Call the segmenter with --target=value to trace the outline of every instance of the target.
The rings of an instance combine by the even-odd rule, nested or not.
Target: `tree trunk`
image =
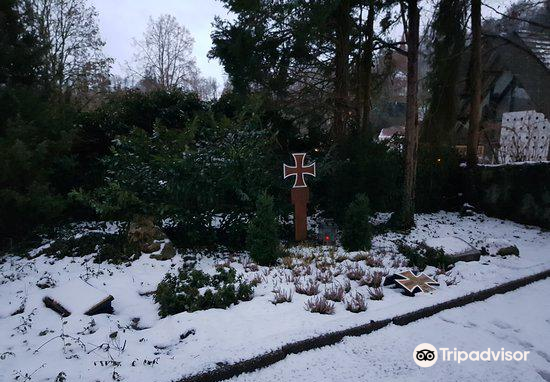
[[[470,85],[471,97],[469,121],[468,139],[467,144],[467,164],[469,168],[475,167],[478,161],[477,152],[479,137],[481,114],[481,78],[482,74],[481,59],[481,0],[472,0],[471,10],[472,36],[471,51],[470,74]]]
[[[351,9],[350,0],[340,0],[337,8],[335,17],[336,25],[336,42],[335,46],[336,50],[335,59],[335,107],[334,124],[332,134],[336,141],[341,141],[345,135],[348,107],[349,60],[350,45],[351,19],[350,13]]]
[[[371,104],[372,72],[373,51],[374,27],[375,11],[374,0],[368,0],[369,8],[366,22],[363,33],[364,35],[364,42],[362,52],[360,68],[360,77],[361,81],[359,85],[359,124],[360,132],[363,137],[372,138],[372,133],[369,127],[369,119]]]
[[[408,8],[408,25],[409,29],[407,35],[407,97],[405,130],[405,168],[403,197],[400,216],[400,228],[407,229],[414,226],[414,208],[418,142],[419,138],[418,115],[418,60],[419,38],[419,10],[417,0],[407,0]]]

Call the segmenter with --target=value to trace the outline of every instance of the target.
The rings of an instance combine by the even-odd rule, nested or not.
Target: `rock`
[[[497,255],[500,256],[507,256],[511,255],[515,256],[519,256],[519,249],[514,245],[506,247],[502,248],[501,248],[497,251]]]
[[[154,243],[154,240],[162,240],[166,238],[165,234],[164,234],[160,228],[156,226],[151,218],[141,218],[131,222],[128,231],[128,238],[130,242],[137,243],[141,245]]]
[[[159,260],[163,261],[171,259],[176,255],[176,251],[172,243],[170,242],[166,242],[168,243],[165,243],[162,249],[160,254],[151,255],[150,257],[153,259]]]
[[[428,247],[435,249],[442,249],[445,255],[450,262],[453,263],[460,261],[479,261],[482,252],[460,238],[451,236],[447,237],[427,239],[425,243]]]
[[[485,254],[491,256],[508,256],[510,255],[519,256],[519,251],[518,247],[509,241],[504,239],[498,239],[490,238],[485,241],[482,249]]]
[[[158,242],[154,242],[152,243],[147,243],[142,245],[141,247],[141,251],[144,253],[148,254],[159,251],[161,248],[161,244]]]

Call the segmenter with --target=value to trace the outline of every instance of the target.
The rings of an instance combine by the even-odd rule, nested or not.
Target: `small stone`
[[[170,242],[166,242],[168,243],[165,243],[162,249],[160,254],[151,255],[150,257],[153,259],[159,260],[163,261],[171,259],[176,255],[176,251],[172,243]]]
[[[499,256],[519,256],[519,250],[516,245],[511,245],[513,246],[510,246],[502,248],[499,249],[496,254]]]
[[[147,243],[143,245],[142,244],[141,251],[144,253],[148,254],[159,251],[161,247],[160,243],[156,242],[151,242],[153,243]]]

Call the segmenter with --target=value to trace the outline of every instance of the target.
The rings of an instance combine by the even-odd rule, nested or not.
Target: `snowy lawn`
[[[301,381],[305,382],[342,381],[354,382],[375,381],[446,381],[450,382],[471,381],[503,382],[550,381],[550,300],[548,296],[550,280],[546,279],[503,295],[497,295],[485,301],[446,311],[403,327],[391,325],[367,336],[346,338],[339,344],[291,356],[271,367],[230,379],[235,382],[250,382]],[[460,363],[443,361],[440,351],[435,365],[429,368],[421,368],[413,362],[413,351],[420,343],[428,343],[438,348],[457,349],[461,351],[485,351],[489,348],[493,351],[529,351],[526,361],[465,361]]]
[[[456,213],[441,213],[417,216],[417,227],[407,236],[391,233],[375,237],[371,253],[346,253],[340,248],[322,247],[292,248],[295,257],[276,267],[255,267],[245,254],[198,255],[197,268],[212,274],[217,266],[231,266],[248,279],[260,280],[252,301],[244,302],[225,310],[216,309],[180,314],[161,319],[157,316],[158,306],[149,292],[154,291],[166,272],[175,272],[183,260],[179,255],[168,261],[153,260],[146,255],[128,265],[93,264],[91,256],[58,260],[41,255],[31,260],[9,257],[0,266],[0,380],[12,380],[18,376],[30,375],[33,380],[53,380],[62,372],[68,380],[87,380],[168,381],[215,367],[218,363],[233,362],[263,353],[286,343],[404,313],[538,272],[550,268],[550,233],[537,229],[479,215],[461,218]],[[479,262],[460,262],[449,272],[440,275],[434,267],[426,270],[442,284],[433,293],[408,297],[401,295],[398,289],[384,288],[384,298],[380,301],[369,300],[367,312],[353,313],[346,311],[344,302],[336,302],[334,315],[321,315],[304,310],[305,303],[310,297],[295,292],[295,283],[317,282],[320,296],[329,285],[347,285],[348,276],[376,271],[388,273],[407,269],[405,258],[398,253],[395,242],[400,239],[411,242],[457,236],[478,248],[484,245],[506,240],[519,247],[520,256],[497,257],[483,256]],[[76,279],[81,279],[101,291],[114,296],[112,315],[104,314],[91,317],[75,313],[63,319],[56,313],[44,307],[42,298]],[[293,292],[292,302],[275,305],[271,303],[275,288]],[[350,282],[351,291],[345,296],[359,292],[368,298],[368,287],[354,280]],[[41,290],[36,284],[46,280],[56,286]],[[13,315],[21,307],[25,307],[23,312]],[[74,294],[83,293],[77,286]]]

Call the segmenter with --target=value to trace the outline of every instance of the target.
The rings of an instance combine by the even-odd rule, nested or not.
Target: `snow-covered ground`
[[[339,344],[295,355],[290,355],[284,360],[267,368],[233,378],[233,382],[253,382],[300,381],[305,382],[342,381],[353,382],[376,381],[440,381],[455,382],[468,381],[507,382],[516,381],[521,382],[550,381],[550,300],[548,296],[550,289],[550,280],[546,279],[503,295],[497,295],[485,301],[446,311],[403,327],[391,325],[367,336],[346,338]],[[436,347],[467,352],[493,350],[529,352],[526,361],[466,361],[459,363],[442,360],[442,353],[438,351],[438,360],[432,367],[422,368],[416,365],[413,359],[413,350],[422,343],[429,343]]]
[[[0,266],[0,382],[30,375],[33,381],[53,380],[61,373],[65,373],[67,380],[87,380],[167,381],[215,367],[218,363],[239,361],[279,347],[286,343],[392,316],[427,306],[550,268],[550,233],[539,229],[478,215],[461,218],[456,213],[441,213],[417,216],[417,227],[407,236],[391,233],[375,237],[369,261],[360,253],[345,253],[341,248],[319,247],[293,248],[296,258],[290,268],[298,269],[301,280],[315,279],[319,268],[326,267],[334,275],[332,282],[344,283],[349,268],[392,273],[407,268],[404,259],[397,251],[395,241],[401,239],[411,242],[440,237],[458,236],[478,248],[487,243],[506,240],[518,246],[521,257],[482,257],[480,262],[458,263],[449,273],[437,275],[435,267],[427,270],[442,283],[435,292],[410,298],[400,294],[398,290],[384,288],[385,298],[381,301],[369,301],[367,312],[353,313],[346,311],[344,303],[336,303],[334,315],[321,315],[306,311],[303,306],[309,297],[295,293],[292,302],[275,305],[271,303],[274,287],[293,290],[294,271],[283,266],[245,271],[248,260],[246,254],[233,254],[220,258],[199,255],[197,267],[211,273],[215,265],[230,260],[230,265],[249,279],[262,278],[252,301],[244,302],[225,310],[215,309],[190,313],[182,313],[162,319],[157,316],[158,306],[148,292],[154,291],[166,272],[175,271],[183,261],[179,255],[168,261],[153,260],[146,255],[128,265],[93,264],[91,256],[58,260],[43,256],[31,260],[11,257]],[[42,298],[69,283],[77,294],[85,294],[73,282],[79,279],[114,297],[112,315],[104,314],[91,317],[75,313],[65,319],[44,306]],[[48,279],[56,283],[53,288],[41,289],[36,286],[38,281]],[[368,296],[366,287],[351,281],[352,293],[358,291]],[[24,312],[12,315],[21,305]],[[326,286],[321,283],[320,294]]]

